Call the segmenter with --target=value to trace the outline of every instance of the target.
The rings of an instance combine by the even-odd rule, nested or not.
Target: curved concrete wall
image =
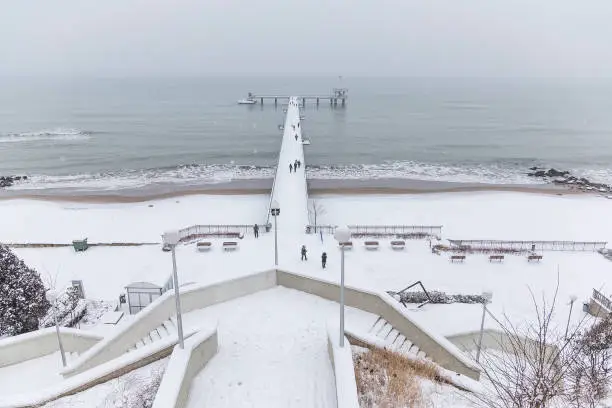
[[[53,353],[59,349],[55,327],[48,328],[0,340],[0,367],[19,363]],[[76,352],[80,353],[90,348],[103,339],[103,337],[92,333],[76,329],[68,328],[60,328],[60,334],[64,348],[66,352]]]
[[[382,317],[404,336],[415,344],[435,362],[445,368],[478,380],[480,376],[480,369],[452,343],[442,336],[430,332],[415,322],[406,315],[399,304],[390,296],[386,294],[381,294],[345,287],[345,304],[374,314]],[[339,284],[277,270],[277,281],[279,285],[309,293],[335,302],[339,301]]]
[[[218,350],[217,328],[202,330],[185,342],[185,349],[180,349],[179,346],[175,346],[154,401],[153,408],[184,408],[187,404],[191,385],[193,379],[214,356]]]
[[[62,372],[65,377],[69,377],[113,359],[123,354],[137,342],[159,326],[166,320],[175,315],[174,291],[168,291],[136,315],[135,319],[128,325],[122,327],[113,335],[106,338],[88,351]],[[276,270],[271,270],[207,286],[189,286],[181,288],[180,293],[182,313],[187,313],[193,310],[204,308],[219,303],[231,300],[263,290],[273,288],[276,284]]]
[[[337,408],[359,408],[359,402],[354,367],[352,357],[351,345],[346,337],[344,339],[344,348],[339,347],[340,329],[336,323],[329,322],[327,326],[328,344],[328,352],[334,371],[336,391]]]

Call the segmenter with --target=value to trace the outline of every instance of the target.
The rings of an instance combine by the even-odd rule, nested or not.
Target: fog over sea
[[[304,134],[312,143],[305,148],[309,179],[402,179],[507,184],[542,182],[526,176],[529,166],[555,167],[599,182],[612,183],[612,80],[546,79],[322,78],[265,77],[251,78],[196,78],[62,79],[0,78],[0,175],[29,175],[29,180],[10,189],[55,189],[114,190],[148,188],[160,183],[199,185],[272,178],[276,163],[284,114],[282,106],[266,101],[264,105],[236,105],[248,93],[307,95],[331,93],[333,87],[349,88],[347,107],[331,109],[328,102],[305,107]]]

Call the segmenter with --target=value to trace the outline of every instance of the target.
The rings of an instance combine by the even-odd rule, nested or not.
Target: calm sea
[[[271,177],[280,142],[278,125],[284,121],[283,109],[272,104],[245,106],[235,104],[249,92],[289,94],[329,94],[333,87],[349,88],[347,108],[330,108],[328,103],[306,106],[304,129],[312,144],[307,147],[307,161],[311,178],[392,178],[503,183],[524,183],[532,181],[524,173],[533,165],[568,169],[602,182],[612,183],[612,81],[598,80],[481,79],[267,78],[52,79],[0,78],[0,175],[30,175],[30,181],[16,188],[78,187],[112,189],[138,187],[158,182],[212,183],[243,179]]]

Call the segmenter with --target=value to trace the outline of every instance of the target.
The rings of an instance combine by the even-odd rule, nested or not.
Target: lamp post
[[[280,213],[280,208],[278,203],[275,199],[271,204],[271,214],[274,218],[274,238],[275,260],[275,266],[278,266],[278,251],[277,230],[277,217]]]
[[[183,330],[179,288],[175,249],[180,239],[179,231],[170,231],[163,234],[164,245],[167,245],[171,247],[172,258],[173,268],[173,282],[175,299],[177,320],[178,335],[180,348],[183,349],[184,345]]]
[[[484,291],[482,295],[484,299],[483,304],[483,310],[479,338],[477,349],[476,360],[478,364],[481,351],[482,345],[484,326],[487,304],[491,302],[493,295],[493,293],[489,291]]]
[[[334,233],[334,237],[338,242],[340,247],[341,253],[341,269],[340,292],[340,337],[339,341],[340,343],[340,347],[344,347],[344,258],[345,244],[349,242],[351,237],[351,233],[348,227],[338,227]]]
[[[574,302],[577,300],[577,296],[572,294],[569,299],[570,299],[570,304],[569,302],[570,307],[566,328],[565,335],[564,337],[567,341],[567,338],[571,316]]]
[[[60,334],[59,325],[57,315],[57,302],[58,294],[54,290],[50,289],[46,292],[46,298],[52,305],[53,310],[53,314],[55,325],[58,342],[62,360],[63,367],[66,367],[66,358],[64,349]]]

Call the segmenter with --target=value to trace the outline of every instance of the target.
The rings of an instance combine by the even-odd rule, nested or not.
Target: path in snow
[[[218,318],[219,352],[193,380],[188,407],[228,408],[253,407],[278,408],[300,407],[309,408],[336,408],[335,380],[327,348],[326,322],[338,315],[338,304],[310,295],[289,289],[278,287],[187,314],[185,320],[187,325],[199,324]],[[355,309],[347,309],[347,320],[372,319],[371,315]]]
[[[284,127],[284,131],[279,156],[279,161],[275,177],[273,199],[277,201],[281,210],[277,220],[279,233],[287,232],[296,233],[304,233],[305,227],[308,223],[307,196],[307,190],[305,174],[305,165],[302,140],[302,127],[300,121],[300,112],[296,98],[292,97],[289,102]],[[289,165],[293,165],[296,160],[301,161],[301,167],[290,174]]]

